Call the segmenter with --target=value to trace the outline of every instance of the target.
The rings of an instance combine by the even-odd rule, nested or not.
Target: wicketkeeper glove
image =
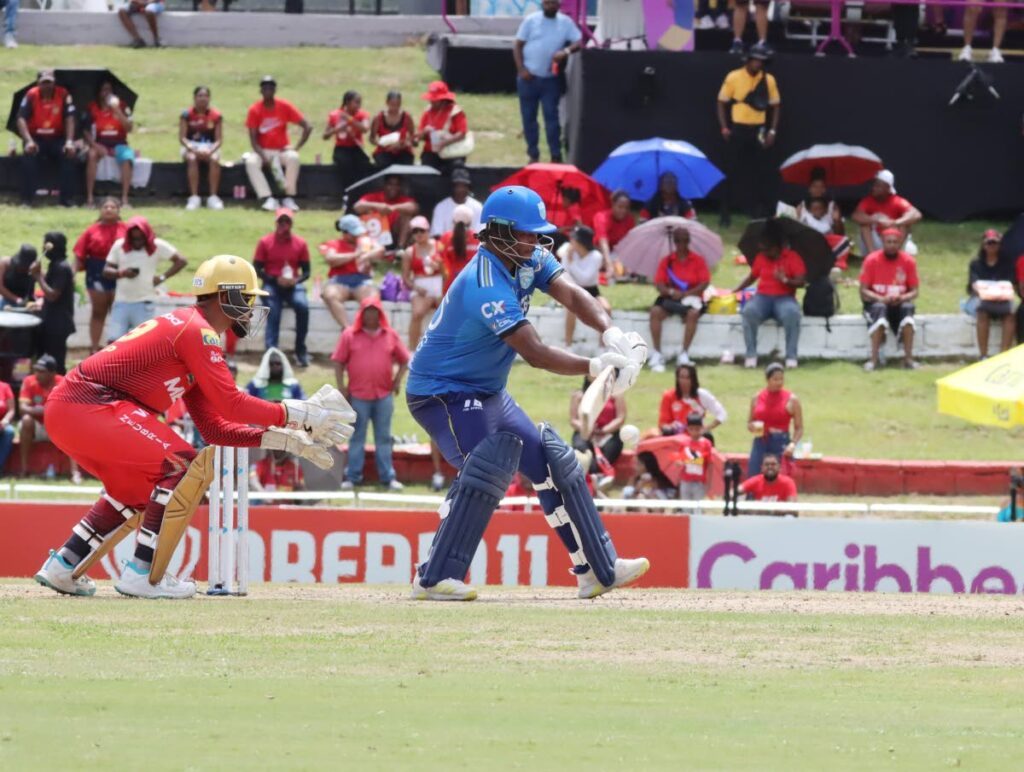
[[[353,423],[356,419],[356,413],[338,390],[325,384],[308,400],[283,400],[287,415],[287,427],[304,431],[313,441],[323,445],[335,445],[344,441],[354,433]]]
[[[319,468],[325,470],[332,468],[334,464],[334,458],[326,448],[316,443],[303,431],[284,428],[268,428],[262,436],[260,448],[269,450],[282,450],[299,457],[308,459]]]

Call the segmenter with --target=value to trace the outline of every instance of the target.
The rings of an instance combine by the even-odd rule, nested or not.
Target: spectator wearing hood
[[[115,241],[108,255],[103,272],[104,278],[116,280],[115,297],[111,313],[108,338],[113,341],[155,315],[156,287],[163,283],[186,267],[187,261],[172,244],[155,236],[153,229],[144,217],[136,216],[128,220],[125,227],[125,236]],[[164,273],[157,273],[159,264],[168,259],[172,264]]]
[[[280,402],[286,399],[302,400],[306,399],[303,389],[295,377],[291,366],[286,355],[277,348],[271,347],[266,351],[256,372],[252,379],[245,387],[246,392],[253,396],[272,402]]]
[[[889,228],[897,228],[902,234],[901,250],[912,256],[916,256],[918,249],[910,237],[911,227],[923,218],[921,212],[906,199],[896,194],[894,175],[891,171],[884,169],[879,171],[871,185],[870,193],[861,200],[852,215],[852,219],[860,228],[862,255],[883,247],[883,231]]]
[[[37,351],[52,358],[56,365],[56,372],[64,375],[67,349],[67,338],[75,331],[74,316],[74,271],[67,259],[67,240],[62,232],[51,231],[44,235],[43,253],[49,262],[44,274],[40,260],[36,260],[30,269],[30,273],[39,285],[43,298],[37,307],[43,320],[37,329]]]
[[[342,332],[332,358],[335,363],[337,386],[349,401],[357,416],[353,435],[350,440],[348,462],[343,489],[350,489],[362,483],[368,425],[372,422],[374,429],[375,459],[379,481],[395,492],[404,488],[396,478],[392,460],[392,438],[391,425],[394,408],[393,397],[401,392],[401,384],[411,356],[397,333],[391,328],[378,296],[363,298],[353,324]]]
[[[37,258],[37,250],[29,244],[23,244],[15,255],[8,257],[0,258],[0,308],[9,307],[23,308],[32,302],[34,298],[35,279],[30,273],[30,269]]]
[[[258,243],[253,258],[254,267],[263,283],[263,289],[269,293],[263,300],[269,308],[265,337],[265,344],[268,349],[277,347],[280,330],[281,314],[285,305],[290,305],[295,314],[295,353],[297,366],[304,368],[309,365],[306,343],[309,321],[309,306],[304,283],[310,276],[310,259],[307,241],[293,232],[293,211],[283,207],[276,210],[274,231],[262,237]]]

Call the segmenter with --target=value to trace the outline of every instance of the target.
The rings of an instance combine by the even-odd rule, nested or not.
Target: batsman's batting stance
[[[133,561],[127,563],[115,587],[120,594],[145,598],[190,598],[197,586],[166,573],[168,563],[214,475],[212,446],[198,453],[158,418],[175,401],[181,398],[207,444],[286,450],[327,469],[334,463],[326,447],[350,437],[355,414],[338,391],[325,385],[311,400],[271,403],[238,391],[221,353],[221,334],[230,328],[240,337],[255,335],[269,310],[254,301],[262,294],[254,267],[241,257],[221,255],[200,264],[193,281],[196,303],[145,322],[77,366],[51,394],[47,404],[47,428],[53,442],[103,483],[104,493],[77,525],[63,547],[53,552],[34,577],[41,584],[65,595],[93,595],[96,587],[84,572],[141,522]]]
[[[474,600],[477,591],[463,582],[490,518],[518,469],[533,482],[548,521],[570,553],[580,598],[591,598],[634,581],[650,568],[647,558],[619,559],[599,516],[574,452],[547,423],[536,426],[506,391],[507,377],[517,352],[529,365],[563,375],[597,375],[608,366],[618,367],[614,393],[621,394],[633,385],[648,353],[646,345],[636,332],[625,334],[612,323],[595,299],[569,279],[549,250],[555,226],[547,221],[543,200],[529,188],[514,186],[497,189],[486,201],[480,218],[484,225],[477,254],[455,280],[432,319],[412,361],[406,394],[410,412],[460,472],[439,512],[442,518],[427,561],[419,566],[413,582],[412,598],[435,600]],[[608,351],[590,360],[544,344],[526,317],[532,293],[539,288],[600,333]]]

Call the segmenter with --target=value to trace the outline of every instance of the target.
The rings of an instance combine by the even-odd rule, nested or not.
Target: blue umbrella
[[[650,139],[628,142],[616,148],[592,176],[610,190],[623,189],[633,200],[646,201],[656,193],[659,179],[663,174],[671,172],[677,177],[679,194],[687,198],[702,198],[724,179],[724,175],[698,148],[687,142],[656,137]]]

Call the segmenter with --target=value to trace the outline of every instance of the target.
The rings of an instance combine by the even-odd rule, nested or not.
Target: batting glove
[[[344,441],[354,433],[353,423],[356,419],[356,414],[349,404],[337,389],[324,385],[310,400],[283,400],[287,413],[287,427],[304,431],[313,441],[325,445],[336,445]]]
[[[263,435],[260,447],[269,450],[282,450],[294,455],[308,460],[321,469],[327,470],[333,467],[334,459],[330,452],[324,447],[314,442],[305,431],[282,428],[268,428]]]
[[[589,361],[589,373],[591,378],[595,378],[605,369],[610,366],[618,370],[630,364],[630,360],[622,354],[613,351],[609,351],[592,358]]]
[[[619,327],[610,327],[603,333],[602,338],[604,345],[628,358],[631,362],[642,368],[648,357],[648,345],[639,334],[632,331],[625,334]]]

